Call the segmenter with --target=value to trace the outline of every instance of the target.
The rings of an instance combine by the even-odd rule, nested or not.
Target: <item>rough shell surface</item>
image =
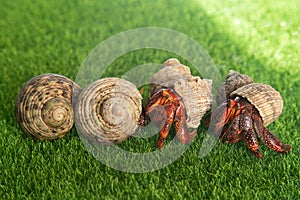
[[[79,94],[80,90],[78,85],[66,77],[55,74],[43,74],[33,78],[24,84],[17,96],[15,102],[15,114],[18,122],[25,133],[36,139],[43,140],[50,140],[63,137],[72,127],[74,123],[73,109],[72,104],[72,94],[74,98]]]
[[[225,84],[224,85],[227,97],[228,95],[234,91],[239,88],[245,85],[247,85],[251,83],[253,83],[253,81],[248,75],[242,74],[233,70],[230,70],[226,78]]]
[[[105,78],[96,81],[87,86],[81,93],[75,107],[75,124],[78,131],[82,136],[91,141],[102,144],[109,145],[123,141],[135,133],[140,115],[142,110],[142,97],[135,85],[123,79],[117,78]]]
[[[168,59],[163,65],[162,69],[161,69],[151,77],[150,81],[151,87],[151,91],[152,95],[153,93],[161,88],[168,88],[173,87],[175,81],[180,80],[178,79],[188,80],[192,78],[191,71],[190,73],[190,68],[184,65],[180,64],[180,62],[176,59]]]
[[[169,58],[171,59],[166,60],[163,64],[162,68],[168,66],[172,66],[181,65],[180,61],[178,59],[174,58]]]
[[[230,70],[227,76],[225,81],[218,92],[217,99],[217,103],[220,104],[228,99],[231,93],[237,89],[243,86],[248,84],[253,83],[253,81],[248,75],[242,74],[233,70]]]
[[[240,96],[245,98],[253,105],[254,105],[259,112],[263,120],[264,126],[267,126],[278,118],[282,112],[283,106],[283,101],[281,96],[280,93],[270,86],[265,84],[257,83],[252,83],[250,84],[249,84],[239,88],[233,92],[232,92],[230,96],[232,97],[236,96]]]
[[[202,79],[197,76],[192,76],[191,72],[189,67],[183,65],[176,59],[172,58],[164,62],[162,69],[152,76],[150,80],[151,86],[151,93],[152,93],[163,87],[170,88],[174,89],[182,98],[186,108],[187,118],[187,124],[189,128],[196,128],[198,127],[203,116],[211,107],[212,103],[212,80]]]
[[[212,102],[212,93],[211,95],[212,87],[212,81],[210,80],[204,79],[202,80],[198,77],[193,77],[193,78],[187,81],[182,79],[178,80],[174,83],[174,90],[182,97],[186,110],[187,116],[188,116],[186,121],[189,128],[196,128],[200,125],[200,121],[206,112],[211,108]]]

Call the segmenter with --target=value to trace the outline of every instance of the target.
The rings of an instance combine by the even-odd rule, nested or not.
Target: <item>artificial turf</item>
[[[300,122],[299,95],[300,91],[299,44],[300,26],[297,14],[300,12],[299,1],[283,2],[279,1],[247,1],[243,3],[236,1],[162,1],[24,1],[17,0],[10,1],[0,0],[0,67],[1,71],[0,94],[0,196],[4,199],[193,199],[300,199],[300,168],[299,149],[300,137],[299,132]],[[129,29],[148,26],[169,28],[186,34],[203,46],[218,67],[223,77],[232,69],[248,74],[256,81],[272,85],[282,94],[285,105],[281,117],[268,127],[284,142],[292,145],[292,151],[286,155],[277,154],[259,143],[265,159],[258,159],[251,154],[244,144],[216,146],[206,157],[200,159],[197,155],[206,132],[202,125],[198,130],[198,135],[183,156],[165,168],[152,172],[138,174],[119,171],[104,165],[87,152],[74,128],[64,139],[48,142],[33,141],[22,132],[16,122],[13,111],[15,97],[24,82],[37,75],[44,73],[58,73],[74,79],[81,64],[91,50],[98,44],[112,35]],[[161,63],[167,58],[177,56],[167,52],[149,49],[128,53],[112,64],[113,70],[107,70],[106,76],[120,76],[133,66],[149,63]],[[120,146],[135,151],[155,151],[156,136],[146,140],[140,139],[127,141]]]

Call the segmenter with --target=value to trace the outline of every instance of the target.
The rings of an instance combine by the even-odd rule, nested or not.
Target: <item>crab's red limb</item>
[[[226,125],[231,119],[232,121],[237,114],[238,116],[239,105],[236,101],[232,100],[231,100],[228,102],[224,103],[217,107],[215,111],[212,113],[211,118],[211,123],[213,123],[215,127],[214,128],[214,133],[218,136],[221,132],[225,124]]]
[[[174,120],[175,114],[179,100],[176,94],[169,89],[162,89],[153,94],[152,95],[151,97],[147,102],[145,106],[146,114],[146,116],[150,116],[150,113],[155,112],[156,112],[156,117],[152,119],[155,124],[163,123],[160,128],[160,133],[157,145],[158,145],[158,148],[162,148],[165,140],[168,134]],[[165,119],[163,118],[166,117]]]
[[[222,132],[220,138],[226,142],[232,144],[234,144],[243,140],[243,135],[241,133],[243,132],[240,129],[239,124],[240,126],[240,116],[238,115],[232,122],[228,128]]]
[[[142,87],[139,91],[142,96],[145,90],[145,87]]]
[[[229,120],[232,120],[235,116],[239,114],[240,106],[238,102],[234,100],[230,100],[229,103],[229,107],[227,109],[225,121],[225,124],[227,124]]]
[[[164,142],[167,137],[171,127],[174,120],[174,116],[175,114],[176,108],[174,104],[169,104],[171,105],[165,106],[165,110],[167,115],[167,118],[164,123],[160,131],[158,142],[157,144],[159,149],[161,149],[163,146]]]
[[[180,142],[184,144],[188,143],[188,130],[185,117],[186,118],[183,106],[181,105],[180,104],[177,108],[176,112],[175,121],[174,119],[176,130],[177,136]]]
[[[255,110],[253,113],[253,118],[257,119],[255,120],[254,121],[254,127],[258,135],[263,143],[269,148],[277,152],[282,153],[287,153],[290,151],[291,147],[291,145],[282,143],[273,133],[263,126],[263,123],[261,118],[258,112]]]
[[[214,112],[212,112],[210,118],[210,122],[208,123],[212,123],[214,126],[214,134],[218,136],[219,136],[220,132],[222,131],[225,124],[227,109],[227,103],[223,103],[214,110]]]
[[[186,116],[185,109],[184,105],[182,101],[179,101],[179,105],[177,108],[176,112],[175,121],[174,119],[176,130],[177,136],[180,142],[184,144],[186,144],[188,143],[196,136],[197,130],[195,129],[190,133],[189,134],[188,129],[186,121]]]
[[[146,116],[150,116],[149,115],[157,106],[162,105],[165,103],[166,99],[163,95],[162,97],[162,92],[160,91],[156,93],[151,97],[151,99],[150,97],[148,101],[147,101],[145,106]]]
[[[291,145],[282,143],[272,132],[265,128],[263,130],[264,132],[262,140],[268,148],[269,148],[277,152],[282,153],[288,153],[290,151],[291,147]]]
[[[160,133],[157,145],[159,149],[163,147],[164,142],[167,137],[173,122],[175,122],[176,131],[178,139],[181,143],[186,144],[195,137],[197,130],[193,130],[190,134],[188,131],[186,120],[187,116],[184,104],[180,96],[170,88],[163,88],[152,94],[145,106],[145,112],[146,120],[149,120],[149,117],[151,117],[151,121],[157,126],[160,127]]]
[[[263,158],[262,154],[260,152],[258,144],[258,140],[257,139],[254,131],[252,130],[254,129],[249,129],[248,131],[244,131],[243,134],[244,140],[247,146],[251,151],[255,155],[260,158]]]
[[[240,112],[240,125],[243,135],[243,139],[245,142],[247,146],[257,157],[262,158],[263,158],[262,154],[260,152],[258,142],[255,131],[254,132],[253,125],[253,121],[251,115],[248,114],[253,112],[253,106],[250,104],[246,104],[242,103],[243,107]]]

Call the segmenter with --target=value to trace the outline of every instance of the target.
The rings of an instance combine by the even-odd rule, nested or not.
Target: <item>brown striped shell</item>
[[[71,80],[63,76],[55,74],[43,74],[33,78],[24,84],[17,96],[15,102],[15,114],[18,122],[25,133],[36,139],[43,140],[50,140],[63,137],[72,127],[74,123],[72,100],[72,95],[74,97],[78,95],[80,91],[79,86]]]
[[[228,99],[231,93],[237,89],[243,86],[248,84],[253,83],[253,81],[248,75],[242,74],[233,70],[230,70],[227,76],[225,81],[218,92],[217,97],[217,103],[220,104]]]
[[[267,126],[278,118],[282,112],[283,106],[283,101],[281,96],[280,93],[270,86],[265,84],[259,83],[252,83],[243,86],[232,92],[230,95],[232,97],[236,96],[240,96],[246,98],[259,112],[263,120],[264,126]]]
[[[191,76],[190,68],[182,64],[176,58],[172,58],[164,62],[163,67],[156,73],[150,78],[151,94],[163,87],[168,88],[172,88],[182,97],[184,104],[186,108],[187,118],[187,122],[188,128],[196,128],[198,127],[203,116],[211,107],[212,103],[212,80],[202,79],[197,76]]]
[[[135,85],[123,79],[117,78],[103,78],[88,85],[81,93],[75,107],[75,123],[77,131],[85,138],[91,141],[102,144],[109,145],[113,143],[118,143],[123,141],[135,133],[138,126],[138,121],[142,111],[142,97]]]

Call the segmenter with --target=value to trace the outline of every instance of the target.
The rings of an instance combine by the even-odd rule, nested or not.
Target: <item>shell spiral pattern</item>
[[[114,143],[120,143],[135,133],[142,110],[142,97],[135,85],[123,79],[117,78],[103,78],[88,85],[81,93],[75,107],[75,123],[77,131],[84,137],[90,141],[106,145],[110,145]]]
[[[230,70],[227,76],[225,81],[222,85],[218,92],[217,97],[217,103],[220,104],[230,97],[230,94],[237,89],[245,85],[247,85],[253,83],[253,80],[248,75],[244,74],[242,74],[233,70]]]
[[[79,86],[67,77],[55,74],[43,74],[33,78],[24,84],[17,96],[15,102],[15,113],[17,120],[24,132],[35,139],[42,140],[51,140],[61,138],[71,129],[74,123],[74,114],[72,104],[72,95],[74,97],[78,95],[80,91]]]

